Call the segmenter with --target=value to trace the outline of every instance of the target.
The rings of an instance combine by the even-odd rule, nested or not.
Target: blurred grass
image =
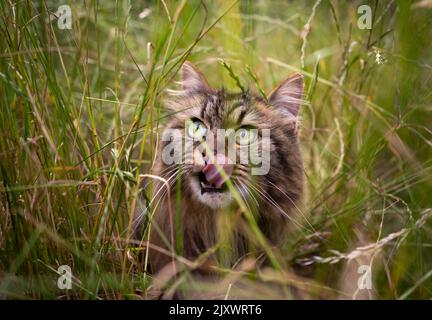
[[[267,92],[293,71],[302,71],[306,78],[306,91],[310,106],[303,106],[301,137],[307,180],[308,195],[303,210],[314,228],[294,231],[284,250],[287,258],[295,260],[299,243],[308,242],[313,232],[329,234],[322,249],[311,261],[315,267],[310,283],[303,279],[299,282],[336,296],[345,257],[334,264],[327,263],[335,254],[352,252],[361,242],[377,244],[370,251],[377,255],[372,264],[375,297],[385,299],[407,298],[429,299],[432,295],[432,223],[425,218],[432,209],[431,137],[432,8],[407,1],[369,2],[374,14],[372,31],[357,28],[357,7],[364,2],[240,1],[220,0],[171,2],[89,1],[84,4],[70,3],[73,16],[73,30],[60,30],[50,13],[55,13],[60,4],[55,1],[21,1],[15,4],[1,1],[0,84],[1,113],[0,166],[0,297],[11,298],[145,298],[153,280],[146,273],[136,272],[126,253],[132,237],[133,211],[146,206],[151,194],[151,178],[146,188],[142,174],[151,174],[158,132],[168,116],[160,106],[165,89],[172,86],[177,70],[185,59],[191,60],[203,70],[212,85],[236,89],[236,82],[218,62],[223,58],[243,85]],[[75,278],[73,291],[57,290],[57,267],[65,264],[71,266]],[[263,276],[250,271],[246,276],[258,298],[284,298],[287,292],[272,291],[249,280]],[[267,283],[294,282],[282,269],[267,274]],[[384,65],[374,62],[377,50],[386,57]],[[238,276],[235,271],[226,270],[226,282]],[[187,287],[191,282],[186,273],[181,284]],[[144,9],[151,9],[146,17],[139,18]],[[403,236],[390,236],[404,229]],[[310,19],[310,29],[304,27]],[[423,217],[425,223],[415,223]]]

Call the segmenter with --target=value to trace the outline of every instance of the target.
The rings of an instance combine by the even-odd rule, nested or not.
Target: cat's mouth
[[[226,157],[220,154],[216,154],[214,157],[207,160],[205,166],[200,171],[196,171],[190,178],[191,186],[194,196],[204,205],[214,209],[224,208],[232,202],[232,196],[228,189],[226,182],[231,178],[233,171],[233,164],[229,163]]]
[[[201,189],[201,195],[205,194],[206,193],[222,193],[226,191],[226,186],[224,182],[218,189],[214,184],[208,182],[206,176],[203,172],[198,173],[198,177]]]

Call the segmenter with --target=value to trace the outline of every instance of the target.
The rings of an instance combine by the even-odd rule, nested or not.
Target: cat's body
[[[265,160],[269,166],[268,174],[261,175],[252,175],[252,164],[231,163],[213,147],[199,149],[195,142],[193,149],[193,162],[188,164],[166,164],[163,160],[163,154],[170,141],[159,141],[159,149],[154,174],[162,178],[155,181],[152,203],[153,212],[150,237],[151,247],[157,249],[150,251],[150,261],[153,272],[159,271],[174,258],[169,253],[175,252],[192,261],[210,249],[227,250],[229,258],[225,259],[225,263],[232,264],[251,252],[259,252],[262,242],[251,224],[251,215],[268,244],[277,246],[283,238],[287,236],[287,229],[296,219],[297,209],[303,193],[304,171],[297,137],[298,113],[303,91],[303,77],[297,73],[285,81],[270,94],[267,102],[262,98],[248,93],[232,94],[211,89],[201,73],[191,64],[187,62],[182,67],[182,90],[177,92],[177,96],[169,101],[167,107],[174,112],[164,129],[180,129],[186,135],[192,122],[192,135],[202,132],[208,135],[219,129],[233,128],[239,132],[235,148],[237,156],[244,146],[246,137],[249,144],[258,143],[262,147],[264,136],[252,137],[252,133],[245,133],[248,128],[265,129],[270,129],[269,159]],[[231,181],[250,217],[245,214],[241,204],[227,186],[226,180]],[[211,262],[217,264],[221,254],[210,255]],[[181,190],[181,200],[176,196]]]

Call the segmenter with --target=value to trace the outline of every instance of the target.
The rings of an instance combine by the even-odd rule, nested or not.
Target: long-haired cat
[[[185,62],[181,68],[180,90],[173,92],[166,105],[171,114],[160,139],[154,174],[160,178],[154,180],[153,197],[148,210],[144,213],[150,222],[150,249],[149,260],[153,272],[158,272],[172,261],[177,254],[192,262],[204,254],[209,253],[206,261],[213,265],[231,266],[244,256],[261,254],[264,244],[276,247],[288,234],[288,227],[293,224],[303,192],[304,172],[297,134],[298,116],[303,94],[303,76],[298,73],[292,75],[275,88],[266,98],[245,91],[237,94],[211,88],[202,73],[191,62]],[[242,149],[256,143],[262,156],[265,129],[269,134],[268,139],[269,157],[260,164],[238,160]],[[234,161],[224,152],[216,148],[217,143],[209,144],[210,139],[217,142],[228,138],[215,134],[218,129],[232,130],[233,134]],[[173,163],[166,163],[164,156],[171,143],[175,147],[171,153],[181,150],[180,161]],[[259,165],[268,167],[268,173],[254,175],[252,170]],[[188,138],[194,141],[187,161],[185,142]],[[180,133],[182,139],[165,138],[173,129]],[[138,216],[137,221],[142,224],[142,219]]]

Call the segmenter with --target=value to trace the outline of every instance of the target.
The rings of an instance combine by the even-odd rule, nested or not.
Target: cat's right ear
[[[209,91],[210,88],[207,81],[202,73],[198,69],[195,65],[188,61],[185,61],[182,66],[180,70],[181,76],[180,84],[182,92],[187,95],[199,93]]]
[[[277,108],[283,114],[297,118],[301,104],[306,101],[302,100],[304,88],[304,81],[302,73],[295,73],[288,78],[284,81],[269,94],[269,100],[270,104]]]

